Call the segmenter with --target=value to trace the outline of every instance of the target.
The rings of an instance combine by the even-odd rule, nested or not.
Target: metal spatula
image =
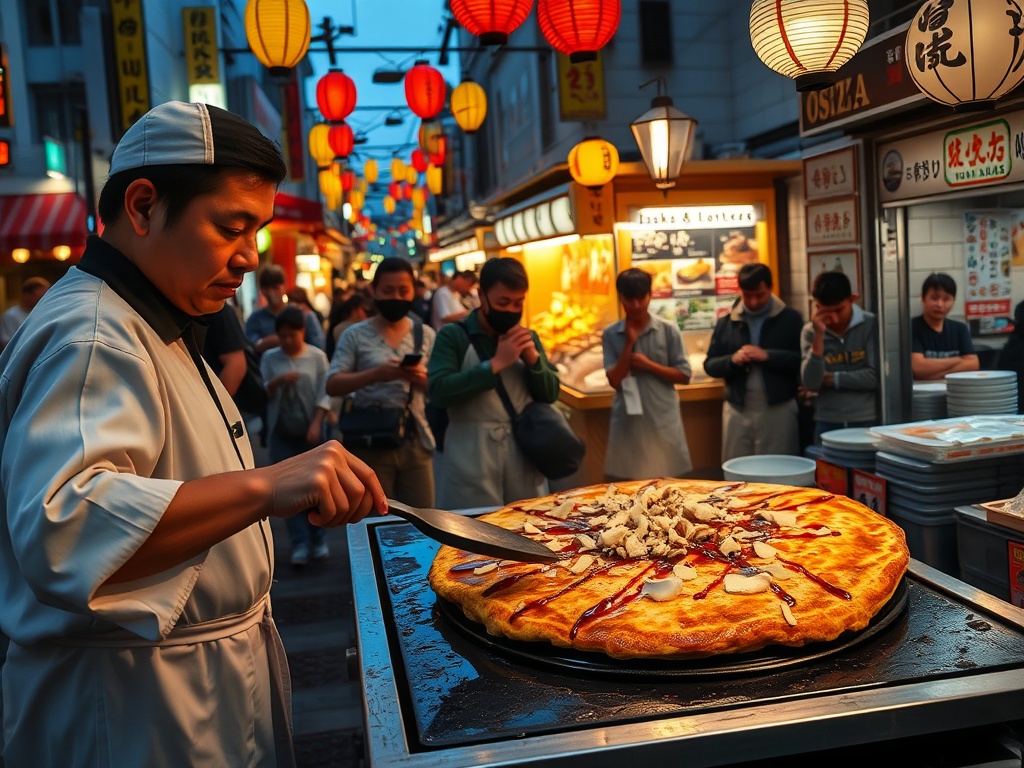
[[[427,536],[439,542],[471,552],[513,561],[547,563],[558,560],[558,554],[539,543],[505,528],[470,517],[443,510],[417,508],[389,499],[388,503],[390,512],[406,520]]]

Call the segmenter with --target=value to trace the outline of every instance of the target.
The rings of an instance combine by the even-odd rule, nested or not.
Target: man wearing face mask
[[[377,314],[346,329],[339,338],[331,362],[326,387],[328,396],[350,396],[352,409],[379,412],[383,409],[404,409],[406,430],[398,447],[367,445],[345,439],[344,421],[340,426],[344,446],[375,470],[388,497],[419,507],[434,507],[433,454],[435,443],[426,419],[424,398],[427,385],[426,361],[430,359],[435,337],[433,330],[410,315],[415,294],[413,269],[409,261],[399,257],[388,257],[380,263],[374,273],[371,289]]]
[[[499,378],[517,413],[531,400],[552,404],[559,396],[559,379],[535,333],[520,325],[529,280],[521,264],[512,258],[487,260],[480,271],[479,292],[481,305],[460,322],[444,325],[438,333],[428,367],[430,403],[448,409],[449,425],[445,440],[445,461],[438,494],[438,504],[446,509],[503,505],[515,500],[547,494],[547,481],[522,452],[511,435],[511,419],[496,390]]]

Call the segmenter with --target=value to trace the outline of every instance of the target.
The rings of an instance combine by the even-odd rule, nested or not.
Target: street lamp
[[[663,94],[665,79],[660,77],[640,85],[641,90],[656,81],[659,94],[652,100],[651,109],[632,122],[630,126],[644,162],[655,185],[667,194],[667,190],[675,185],[684,160],[689,159],[692,148],[692,138],[697,125],[696,121],[675,108],[671,98]]]

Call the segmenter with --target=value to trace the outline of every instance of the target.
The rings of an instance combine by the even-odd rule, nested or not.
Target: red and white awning
[[[59,245],[71,246],[73,252],[83,249],[87,236],[87,212],[85,203],[77,193],[45,194],[8,196],[0,197],[0,257],[9,257],[12,250],[19,248],[48,251]]]

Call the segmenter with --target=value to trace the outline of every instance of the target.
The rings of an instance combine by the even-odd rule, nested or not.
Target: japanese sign
[[[1024,113],[1016,112],[997,120],[992,120],[949,131],[938,131],[881,146],[878,152],[879,171],[881,184],[880,199],[886,202],[939,194],[965,187],[1024,181]]]
[[[214,84],[220,82],[219,66],[219,51],[216,24],[216,8],[207,6],[186,8],[182,9],[185,52],[188,83],[192,85],[203,84]]]
[[[1010,316],[1012,290],[1011,267],[1012,252],[1009,216],[1004,212],[985,212],[969,211],[964,213],[965,263],[967,286],[965,294],[965,316],[968,321],[979,320],[978,333],[990,333],[996,331],[994,318]]]
[[[857,244],[859,240],[858,207],[856,197],[851,196],[820,201],[810,202],[806,205],[806,217],[807,237],[806,244],[808,248],[823,246],[846,244]]]
[[[596,189],[588,188],[573,181],[571,185],[572,215],[576,233],[580,235],[601,234],[608,234],[613,231],[614,219],[614,199],[613,188],[611,184],[605,184]]]
[[[857,468],[853,469],[851,498],[884,516],[886,515],[886,489],[887,483],[886,479]]]
[[[114,43],[114,57],[118,90],[116,100],[116,130],[120,136],[151,107],[146,53],[145,30],[141,0],[110,0],[112,32]]]
[[[803,164],[804,196],[806,200],[837,196],[848,196],[857,193],[857,153],[856,146],[850,146],[839,150],[804,159]]]
[[[564,122],[575,121],[602,120],[606,119],[606,103],[603,76],[603,57],[599,50],[596,60],[577,64],[570,63],[567,54],[557,54],[560,120]]]
[[[862,46],[855,56],[837,72],[837,82],[825,90],[800,92],[800,132],[802,136],[815,135],[842,125],[864,120],[876,114],[902,106],[926,101],[926,97],[916,87],[907,69],[905,45],[908,24],[904,24]]]

